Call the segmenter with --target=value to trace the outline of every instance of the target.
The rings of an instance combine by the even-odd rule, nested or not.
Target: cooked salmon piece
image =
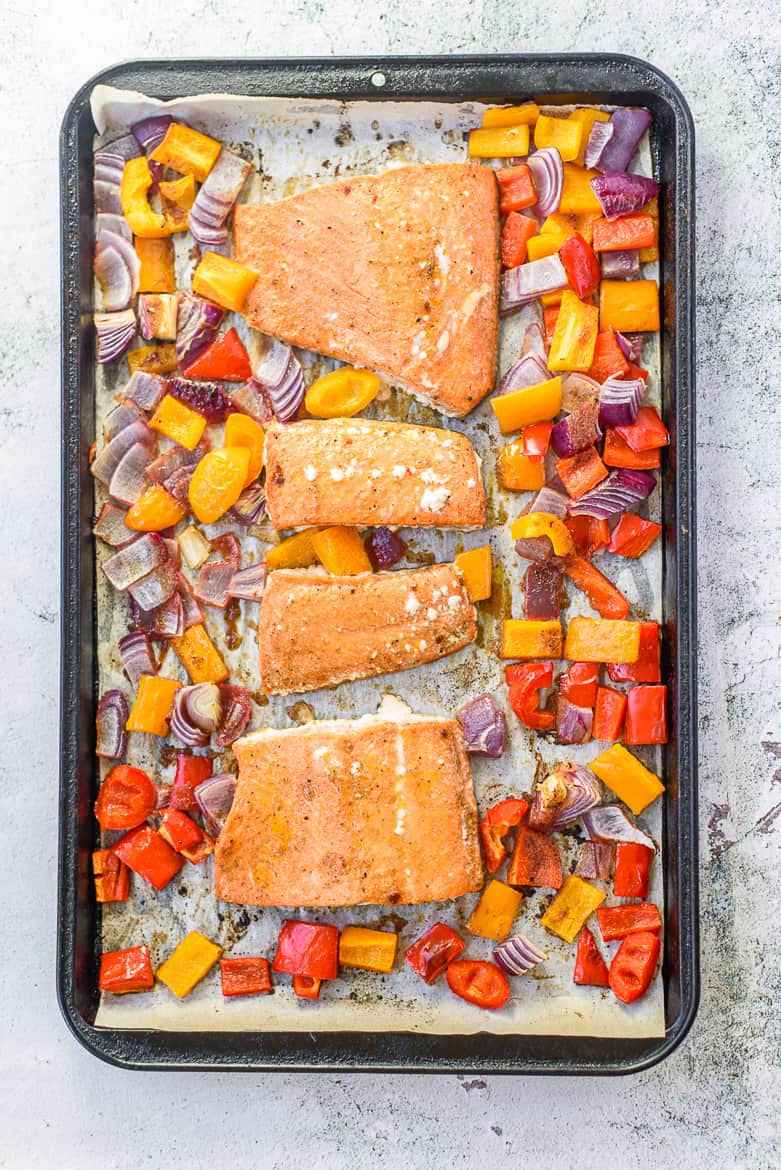
[[[300,347],[372,369],[454,416],[463,417],[492,389],[496,373],[499,277],[497,184],[492,169],[472,163],[405,166],[371,177],[358,177],[318,187],[277,202],[236,206],[234,214],[234,252],[236,260],[259,273],[243,311],[250,326]]]
[[[288,424],[269,423],[265,445],[267,508],[271,523],[278,529],[323,525],[380,525],[471,528],[482,527],[486,520],[486,503],[478,458],[468,438],[458,432],[395,422],[354,418],[338,418],[326,420],[305,420]]]
[[[233,903],[289,907],[407,904],[450,899],[480,888],[483,879],[477,832],[477,814],[467,753],[460,724],[450,719],[414,715],[390,716],[380,713],[354,720],[316,721],[294,729],[257,731],[236,741],[233,746],[240,767],[233,807],[218,838],[215,856],[215,891],[217,898]]]
[[[316,570],[278,570],[269,574],[261,604],[258,631],[261,685],[266,694],[285,694],[315,690],[343,682],[408,669],[452,653],[474,641],[477,631],[476,614],[457,567],[446,563],[422,568],[342,577],[330,576]]]

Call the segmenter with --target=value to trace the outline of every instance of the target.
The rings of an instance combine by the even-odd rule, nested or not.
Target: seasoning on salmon
[[[395,168],[377,176],[358,177],[318,187],[277,202],[237,206],[234,213],[235,259],[259,274],[242,311],[251,326],[295,345],[374,370],[452,415],[463,417],[493,388],[496,371],[499,275],[497,186],[492,170],[469,162]]]
[[[265,445],[267,512],[273,525],[279,529],[326,525],[363,526],[380,525],[474,528],[486,524],[486,504],[479,462],[469,439],[458,432],[388,421],[353,418],[324,420],[305,420],[289,424],[269,423]]]
[[[232,745],[239,764],[238,786],[231,811],[218,839],[215,856],[215,892],[218,899],[241,904],[292,907],[409,904],[450,899],[478,889],[483,883],[474,792],[462,730],[454,719],[414,715],[401,705],[403,712],[389,711],[387,703],[376,715],[356,719],[315,722],[293,729],[256,731]]]
[[[269,574],[261,604],[258,631],[261,685],[266,694],[284,694],[314,690],[354,679],[367,678],[428,663],[459,650],[476,639],[476,614],[460,574],[453,564],[439,564],[417,569],[336,578],[309,570],[280,570]]]

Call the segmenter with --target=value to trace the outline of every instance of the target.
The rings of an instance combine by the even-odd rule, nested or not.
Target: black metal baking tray
[[[77,1039],[92,1053],[120,1067],[157,1069],[296,1070],[583,1074],[625,1073],[644,1069],[667,1056],[683,1039],[696,1013],[699,990],[697,862],[697,794],[694,329],[694,130],[687,104],[674,84],[654,67],[633,57],[599,54],[387,58],[137,61],[109,68],[82,86],[66,112],[61,133],[63,415],[62,420],[62,617],[58,997],[64,1017]],[[661,180],[662,410],[672,437],[667,473],[662,480],[664,525],[663,652],[666,679],[672,688],[673,731],[664,762],[666,789],[664,813],[665,956],[663,970],[667,1032],[663,1038],[629,1040],[547,1036],[429,1035],[402,1033],[182,1033],[95,1028],[100,913],[87,876],[95,829],[91,809],[96,787],[94,719],[97,696],[92,484],[87,460],[94,433],[94,333],[91,322],[93,233],[91,89],[98,82],[165,98],[212,92],[341,99],[396,100],[443,99],[500,102],[538,98],[548,103],[586,102],[646,106],[653,113],[652,146],[655,174]]]

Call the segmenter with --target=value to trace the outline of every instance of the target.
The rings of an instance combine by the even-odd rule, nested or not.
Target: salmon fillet
[[[445,900],[479,889],[483,879],[477,832],[477,812],[467,754],[460,725],[454,720],[413,715],[398,719],[379,714],[358,719],[314,722],[295,729],[258,731],[233,743],[240,767],[234,804],[217,841],[215,857],[215,894],[221,900],[243,904],[294,907],[405,904]]]
[[[293,344],[377,371],[452,415],[463,417],[490,391],[495,381],[498,328],[498,194],[493,170],[471,163],[408,166],[322,186],[277,202],[237,205],[234,214],[234,253],[237,260],[260,274],[243,310],[249,325]]]
[[[476,613],[457,568],[451,563],[422,568],[338,578],[307,570],[277,570],[269,575],[261,604],[258,631],[261,685],[266,694],[284,694],[316,690],[349,680],[372,677],[430,662],[452,653],[474,641],[477,632]]]
[[[483,526],[486,520],[486,504],[479,462],[469,439],[458,432],[394,422],[354,418],[306,420],[288,424],[270,423],[266,431],[265,451],[267,506],[270,521],[278,529],[323,525],[382,525],[474,528]]]

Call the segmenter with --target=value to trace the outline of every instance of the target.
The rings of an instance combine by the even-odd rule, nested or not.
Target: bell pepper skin
[[[113,847],[116,854],[123,863],[158,890],[162,890],[168,883],[182,868],[184,861],[168,843],[147,823],[127,832]]]
[[[595,305],[583,303],[575,293],[568,289],[561,294],[561,305],[554,332],[547,364],[551,371],[575,371],[586,372],[592,366],[594,351],[599,325],[599,313]]]
[[[461,573],[471,601],[474,603],[490,599],[492,591],[492,564],[490,547],[488,545],[455,554],[455,564]]]
[[[246,446],[222,448],[207,452],[197,465],[188,488],[188,500],[196,519],[203,524],[210,524],[221,518],[237,501],[247,480],[252,453]]]
[[[473,158],[508,158],[524,156],[529,153],[530,133],[528,124],[520,124],[507,127],[486,128],[473,130],[469,133],[468,144],[468,155]]]
[[[319,999],[322,983],[321,979],[306,975],[294,974],[292,984],[294,993],[297,997],[306,999],[315,1000]]]
[[[600,324],[603,329],[611,328],[623,333],[642,332],[658,332],[660,327],[659,304],[659,291],[655,280],[602,280],[600,287]]]
[[[589,214],[595,218],[602,216],[602,207],[590,184],[592,179],[598,177],[598,171],[588,170],[581,166],[577,166],[570,162],[565,162],[563,167],[564,175],[561,198],[558,209],[559,213]]]
[[[510,999],[510,985],[504,973],[493,963],[488,961],[468,960],[459,959],[449,965],[446,972],[446,980],[450,988],[457,996],[479,1007],[490,1010],[495,1010],[503,1006]]]
[[[127,354],[128,364],[131,374],[137,371],[159,375],[164,375],[172,372],[177,368],[178,362],[174,344],[155,344],[157,345],[144,346],[130,350]]]
[[[570,498],[577,499],[584,495],[608,476],[608,471],[595,448],[591,446],[559,460],[555,464],[555,468]]]
[[[516,267],[526,260],[529,240],[537,233],[537,225],[534,220],[515,211],[510,211],[505,220],[500,237],[500,250],[502,266],[507,269]]]
[[[187,755],[180,752],[177,756],[174,779],[169,798],[169,808],[184,812],[198,811],[198,806],[193,790],[212,775],[212,761],[210,757],[197,755]]]
[[[627,693],[627,705],[624,736],[624,742],[630,746],[668,743],[668,737],[666,711],[667,699],[667,685],[656,685],[652,686],[632,686]]]
[[[518,517],[511,525],[511,535],[514,540],[542,537],[547,537],[551,542],[554,554],[558,557],[571,555],[574,547],[571,536],[563,521],[551,513],[539,512],[530,512]]]
[[[173,241],[168,237],[150,239],[134,237],[134,247],[140,261],[139,292],[157,294],[171,294],[176,292],[176,282]]]
[[[305,407],[310,414],[319,418],[351,417],[361,412],[376,398],[381,386],[381,381],[378,375],[369,370],[343,366],[319,378],[307,389],[305,397]]]
[[[538,491],[545,483],[545,470],[542,458],[529,455],[524,449],[523,438],[512,440],[502,448],[497,465],[498,478],[501,485],[505,490],[518,491]]]
[[[598,778],[626,804],[635,815],[639,814],[664,792],[664,786],[659,779],[622,745],[615,744],[593,760],[589,766]]]
[[[589,929],[584,926],[578,935],[576,959],[573,977],[573,982],[578,985],[587,986],[607,987],[609,982],[607,965],[598,949],[595,939]]]
[[[405,961],[427,984],[431,984],[444,972],[448,965],[462,954],[466,947],[465,942],[458,933],[444,923],[436,923],[405,951],[403,957]]]
[[[192,864],[200,864],[208,856],[214,852],[214,841],[184,812],[166,807],[161,812],[161,826],[158,832],[172,847]]]
[[[603,461],[608,467],[647,470],[658,468],[661,462],[659,447],[640,452],[634,452],[617,431],[611,428],[606,428],[603,449]]]
[[[218,683],[225,681],[229,675],[227,667],[203,625],[199,623],[187,629],[181,636],[170,639],[171,646],[190,677],[191,683],[208,682]]]
[[[145,489],[140,497],[128,510],[125,517],[125,523],[132,531],[141,531],[160,532],[176,525],[186,514],[186,508],[160,484],[154,483]]]
[[[603,940],[607,942],[623,938],[630,934],[642,932],[656,932],[661,930],[662,923],[658,908],[655,904],[644,902],[605,907],[600,907],[596,912]]]
[[[126,724],[126,730],[146,733],[164,737],[169,733],[168,721],[172,712],[176,691],[182,686],[181,682],[159,676],[141,675],[135,701]]]
[[[640,626],[639,651],[637,660],[630,664],[607,664],[607,672],[612,682],[658,683],[661,679],[660,648],[659,626],[657,622],[642,622]]]
[[[633,559],[639,558],[650,547],[661,532],[661,525],[649,520],[644,519],[632,513],[624,513],[613,531],[610,542],[609,551],[617,555]]]
[[[150,421],[149,427],[189,450],[194,450],[202,438],[207,422],[205,417],[171,395],[165,394]]]
[[[239,446],[248,448],[250,452],[250,460],[245,483],[245,487],[254,481],[259,475],[263,465],[265,442],[265,436],[262,426],[247,415],[236,412],[229,415],[225,423],[224,438],[224,447],[235,447]]]
[[[115,854],[112,849],[99,849],[92,852],[92,868],[94,880],[95,898],[98,903],[121,902],[128,900],[130,882],[128,869],[124,864]]]
[[[392,970],[395,958],[398,941],[398,934],[388,931],[383,931],[348,925],[343,928],[339,940],[339,964],[343,967],[369,970],[387,974]]]
[[[189,378],[237,382],[245,382],[250,378],[252,371],[247,352],[235,328],[231,328],[217,337],[211,344],[183,369],[183,373]]]
[[[572,662],[559,680],[559,693],[573,704],[582,707],[594,707],[597,699],[599,671],[598,664],[591,662]]]
[[[554,840],[547,834],[531,828],[525,824],[521,824],[518,829],[515,847],[509,865],[507,879],[508,883],[514,886],[546,888],[557,890],[561,888],[563,880],[561,856]]]
[[[561,622],[556,620],[544,621],[509,619],[504,621],[502,631],[501,657],[506,659],[517,658],[531,659],[552,657],[559,659],[562,655],[562,631]]]
[[[612,377],[624,377],[628,372],[630,364],[621,350],[616,337],[615,330],[601,328],[597,336],[592,363],[587,375],[601,383]]]
[[[501,941],[508,937],[512,928],[512,924],[522,901],[522,895],[505,883],[492,879],[485,888],[478,904],[467,922],[467,929],[476,936]]]
[[[661,948],[661,943],[658,935],[648,932],[640,932],[625,937],[611,962],[609,974],[609,986],[619,1000],[628,1004],[636,1001],[646,993],[653,979]]]
[[[543,915],[540,920],[544,927],[567,942],[572,943],[592,912],[603,902],[606,896],[604,892],[575,875],[570,875]]]
[[[604,619],[623,619],[627,617],[630,609],[628,600],[613,584],[610,580],[606,577],[587,560],[580,557],[570,556],[565,563],[565,573],[581,591],[587,595],[591,604]]]
[[[317,529],[309,529],[296,533],[290,537],[283,540],[277,545],[268,549],[266,553],[266,564],[270,570],[285,568],[292,568],[307,567],[318,563],[318,556],[312,543],[312,538]]]
[[[339,930],[334,926],[285,919],[280,930],[276,953],[272,964],[274,971],[307,976],[317,980],[334,979],[338,973],[338,952]]]
[[[134,236],[146,239],[168,237],[171,233],[171,228],[164,215],[153,211],[148,202],[148,193],[153,183],[153,179],[146,155],[126,161],[120,182],[120,196],[123,214]]]
[[[501,215],[507,215],[533,205],[537,202],[537,193],[533,183],[530,169],[525,163],[516,166],[500,168],[495,172],[499,191],[499,209]]]
[[[625,694],[609,688],[600,686],[597,690],[597,696],[592,727],[592,739],[613,742],[617,741],[620,737],[627,703]]]
[[[583,299],[591,296],[598,288],[601,278],[601,270],[599,261],[592,247],[588,244],[580,233],[576,232],[564,242],[558,252],[573,290],[578,298]]]
[[[542,459],[547,453],[553,426],[553,422],[547,421],[529,425],[523,429],[521,440],[524,453],[530,457]]]
[[[663,447],[669,444],[669,433],[663,423],[654,407],[639,407],[634,423],[616,427],[616,431],[632,449],[636,453]]]
[[[558,150],[563,162],[573,161],[577,158],[580,151],[583,131],[583,125],[579,122],[568,118],[559,118],[541,114],[536,122],[534,130],[535,149],[552,148]]]
[[[650,871],[654,855],[654,850],[642,844],[633,842],[629,843],[619,842],[616,847],[616,856],[613,892],[618,897],[646,899],[648,892]]]
[[[639,654],[639,623],[621,620],[597,619],[575,617],[569,622],[564,649],[564,657],[573,661],[588,661],[610,663],[636,662]]]
[[[154,985],[154,974],[151,966],[150,949],[146,944],[114,952],[107,952],[101,955],[98,986],[100,990],[114,994],[124,994],[152,989]]]
[[[503,434],[508,434],[521,429],[530,424],[555,418],[561,409],[562,395],[562,381],[560,377],[554,377],[543,382],[501,395],[494,396],[489,400]]]
[[[553,680],[553,662],[539,662],[507,667],[505,672],[509,687],[508,700],[513,711],[521,723],[533,730],[543,732],[551,731],[556,723],[553,712],[539,708],[540,690],[551,687]]]
[[[522,821],[528,810],[528,801],[510,798],[497,803],[489,809],[479,825],[485,863],[489,873],[494,873],[507,855],[507,850],[503,840],[512,828]]]
[[[220,142],[177,122],[171,122],[163,139],[149,156],[152,161],[162,164],[181,174],[192,175],[199,184],[204,182],[217,160],[222,148]]]
[[[598,121],[605,122],[611,120],[608,112],[592,108],[578,108],[569,115],[570,120],[579,122],[582,127],[582,133],[580,149],[574,161],[578,166],[583,167],[585,151],[594,123]]]
[[[311,543],[318,558],[330,574],[338,576],[350,576],[372,571],[372,566],[357,529],[340,526],[334,526],[311,534]]]
[[[569,517],[565,520],[565,524],[573,540],[575,554],[580,557],[589,558],[596,552],[610,545],[610,531],[607,521],[584,515]]]
[[[118,764],[111,769],[102,782],[94,808],[95,817],[102,828],[108,830],[126,830],[134,828],[143,823],[155,809],[157,801],[157,792],[148,774],[142,770],[125,764]]]
[[[240,312],[247,296],[258,279],[258,274],[229,258],[213,252],[205,252],[192,277],[192,290],[225,309]]]
[[[491,107],[484,112],[482,122],[482,128],[493,128],[520,125],[535,125],[540,113],[539,106],[533,100],[517,106],[503,106]]]
[[[593,248],[595,252],[635,250],[653,245],[655,237],[653,219],[647,214],[633,214],[610,220],[603,218],[595,220],[593,227]]]
[[[192,930],[182,941],[157,971],[157,978],[163,983],[179,998],[183,998],[190,994],[196,985],[203,979],[219,960],[223,952],[221,947],[213,943],[198,931]]]
[[[244,956],[220,959],[221,988],[223,997],[228,998],[251,995],[268,994],[273,992],[270,962],[262,957]]]
[[[164,215],[172,233],[183,232],[189,228],[189,211],[195,201],[196,191],[194,176],[190,174],[173,181],[160,182],[158,186]]]

